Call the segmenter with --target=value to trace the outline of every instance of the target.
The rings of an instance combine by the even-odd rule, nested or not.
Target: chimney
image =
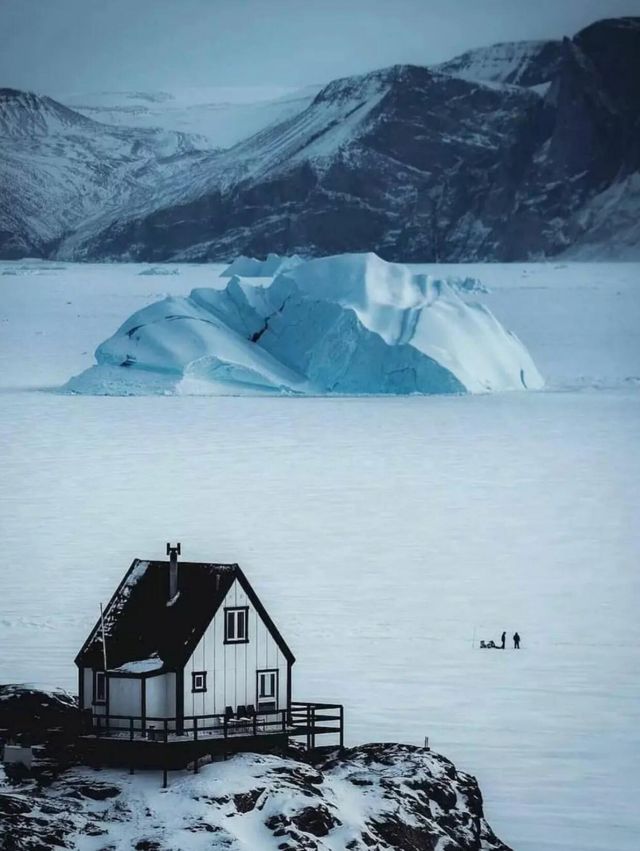
[[[177,542],[177,545],[173,546],[169,543],[166,544],[166,553],[170,556],[169,567],[169,601],[172,601],[176,596],[178,592],[178,557],[181,553],[181,544]]]

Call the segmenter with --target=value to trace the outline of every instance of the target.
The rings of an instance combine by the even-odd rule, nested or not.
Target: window
[[[94,678],[93,701],[94,704],[102,704],[106,703],[106,675],[104,671],[94,671]]]
[[[225,643],[248,643],[248,606],[245,607],[239,607],[225,608]]]
[[[198,693],[207,692],[207,687],[206,680],[207,674],[205,670],[200,672],[192,672],[192,693]]]
[[[277,701],[278,681],[278,669],[268,669],[266,670],[257,671],[257,696],[259,702],[266,701]]]

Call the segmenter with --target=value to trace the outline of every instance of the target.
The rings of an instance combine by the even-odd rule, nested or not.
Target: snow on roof
[[[160,670],[163,666],[163,661],[156,656],[154,656],[147,659],[143,659],[125,663],[116,668],[110,668],[110,672],[123,673],[146,673]]]
[[[169,598],[169,562],[140,560],[136,558],[104,612],[107,659],[109,670],[133,673],[141,673],[172,668],[187,658],[192,636],[202,634],[235,578],[236,565],[180,562],[178,580],[180,593],[170,607],[166,605]],[[78,657],[85,666],[102,668],[102,636],[99,621]],[[141,669],[147,667],[150,659],[158,662],[152,668]]]
[[[238,580],[285,656],[293,661],[294,657],[237,564],[180,562],[178,570],[178,593],[169,603],[169,562],[135,559],[104,612],[107,662],[109,671],[142,675],[174,670],[185,664],[234,582]],[[103,668],[103,655],[101,625],[99,620],[75,660],[77,665],[95,668]]]

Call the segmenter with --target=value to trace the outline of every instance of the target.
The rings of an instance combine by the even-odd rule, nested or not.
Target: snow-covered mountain
[[[86,116],[109,124],[148,128],[159,128],[198,136],[207,145],[216,148],[228,148],[269,125],[285,119],[305,108],[322,87],[310,86],[302,89],[263,87],[198,87],[176,91],[130,92],[104,92],[63,94],[57,97],[60,102]]]
[[[371,250],[390,260],[510,260],[566,254],[630,258],[640,254],[637,230],[637,175],[640,170],[638,68],[640,17],[600,21],[563,42],[505,44],[471,52],[433,69],[404,65],[331,82],[314,96],[287,101],[278,119],[228,148],[200,152],[194,137],[167,131],[109,127],[57,105],[68,116],[77,115],[79,134],[55,127],[45,135],[32,135],[26,148],[9,141],[0,179],[5,192],[0,215],[0,256],[17,256],[20,252],[74,259],[195,260],[229,259],[241,253],[257,256],[269,253],[312,255]],[[18,118],[13,107],[9,120],[31,126],[33,118]]]
[[[139,206],[98,232],[93,227],[69,253],[63,245],[60,256],[200,260],[231,257],[240,252],[258,256],[271,250],[281,253],[320,254],[373,249],[383,257],[414,259],[488,252],[490,237],[475,213],[476,202],[469,190],[488,192],[492,170],[503,188],[512,147],[532,144],[531,126],[541,108],[540,97],[523,89],[497,90],[413,66],[398,66],[333,82],[323,89],[306,110],[221,154],[197,172],[197,181],[186,186],[168,182],[157,191],[173,195],[168,202]],[[494,200],[499,216],[504,205]]]
[[[443,63],[433,66],[433,70],[459,77],[472,81],[482,81],[530,87],[543,85],[553,79],[559,71],[563,54],[562,41],[530,41],[501,43],[468,51]]]
[[[0,89],[0,137],[2,149],[0,164],[0,255],[7,258],[29,255],[44,256],[55,253],[62,239],[93,215],[119,216],[138,195],[152,196],[160,176],[188,170],[192,164],[209,156],[187,135],[170,131],[119,127],[99,123],[80,114],[49,98],[10,89]]]

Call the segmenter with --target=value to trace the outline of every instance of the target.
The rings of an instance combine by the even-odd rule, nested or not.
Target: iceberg
[[[544,382],[523,344],[500,324],[485,306],[465,301],[459,292],[447,282],[397,264],[387,263],[374,254],[347,254],[301,262],[277,274],[271,281],[258,283],[233,275],[224,289],[196,288],[186,297],[168,297],[135,313],[96,350],[96,365],[68,382],[65,389],[76,393],[130,395],[158,393],[344,395],[480,393],[541,388]]]
[[[270,252],[265,260],[249,257],[242,255],[237,258],[221,273],[221,277],[232,277],[237,275],[243,277],[271,277],[288,270],[304,262],[302,258],[296,254],[289,256],[281,256]]]

